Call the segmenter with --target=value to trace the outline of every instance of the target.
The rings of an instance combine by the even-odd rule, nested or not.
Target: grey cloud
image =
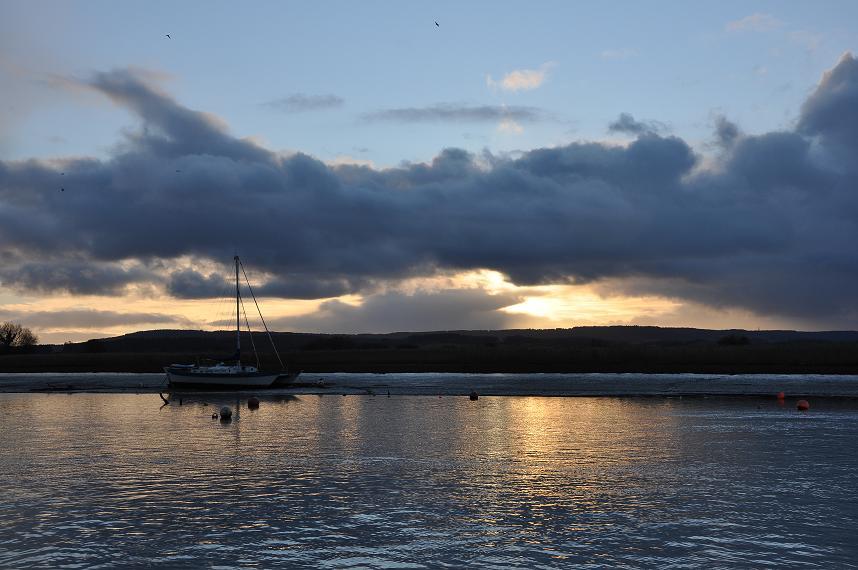
[[[423,107],[397,108],[380,110],[363,114],[363,120],[369,122],[396,122],[403,123],[426,122],[494,122],[504,120],[513,120],[519,122],[537,122],[547,118],[547,113],[537,107],[521,106],[503,106],[481,105],[473,106],[450,103],[439,103],[434,105]]]
[[[106,160],[68,160],[64,165],[66,192],[57,192],[57,169],[36,161],[0,161],[0,256],[14,258],[3,270],[3,280],[43,288],[92,289],[101,278],[58,279],[51,270],[55,259],[80,259],[99,267],[114,267],[119,260],[142,259],[140,275],[106,275],[107,289],[120,290],[124,282],[154,280],[144,268],[182,256],[228,263],[237,248],[249,266],[268,276],[266,294],[318,298],[345,292],[370,292],[376,282],[451,270],[494,269],[520,283],[633,281],[635,290],[665,294],[714,306],[737,307],[778,315],[815,315],[821,320],[858,312],[858,253],[858,201],[854,157],[858,92],[858,76],[852,56],[843,58],[807,100],[795,130],[740,136],[739,129],[721,123],[715,136],[729,143],[711,168],[699,168],[699,159],[683,139],[644,131],[625,148],[585,142],[509,155],[476,157],[460,149],[445,149],[432,162],[381,170],[351,165],[332,167],[302,153],[285,158],[234,137],[207,115],[188,110],[127,71],[107,73],[91,84],[138,114],[143,124]],[[167,286],[178,296],[210,295],[213,277],[187,273],[170,276]],[[347,308],[329,304],[330,314],[349,319]],[[22,271],[24,257],[43,269]]]
[[[300,275],[293,274],[276,276],[254,287],[254,294],[258,297],[275,297],[299,299],[315,299],[340,296],[361,289],[368,282],[351,279],[345,276],[338,278],[320,278],[312,274]],[[188,269],[172,272],[169,276],[166,285],[167,292],[174,297],[190,299],[219,298],[230,295],[234,287],[234,282],[225,278],[228,268],[224,267],[223,274],[204,275],[192,269]],[[240,282],[244,286],[243,275]]]
[[[206,276],[192,269],[186,269],[171,273],[166,284],[167,293],[175,297],[189,299],[218,298],[226,296],[230,289],[230,283],[221,275],[214,275]]]
[[[609,124],[609,131],[629,134],[633,135],[656,134],[664,132],[668,130],[666,124],[656,121],[637,121],[631,114],[625,113],[621,113],[617,120]]]
[[[858,150],[858,74],[858,60],[850,53],[845,53],[834,68],[826,73],[817,89],[812,93],[804,103],[797,129],[800,133],[820,138],[827,147],[830,152],[852,154],[853,158],[851,162],[854,167],[854,152]],[[839,159],[847,159],[843,155]]]
[[[517,303],[522,300],[509,294],[488,295],[482,290],[457,289],[434,292],[424,292],[411,295],[395,292],[369,296],[362,305],[357,307],[335,300],[323,303],[320,310],[312,315],[277,319],[270,324],[276,328],[287,328],[311,332],[367,332],[416,331],[478,329],[500,329],[509,327],[513,317],[497,310]]]
[[[31,291],[42,292],[64,291],[75,294],[91,295],[98,294],[121,294],[128,285],[153,281],[158,279],[143,266],[137,265],[127,268],[114,263],[105,263],[82,260],[51,260],[49,261],[9,263],[0,268],[0,282],[4,286],[27,292]]]
[[[715,120],[715,135],[716,141],[721,148],[730,148],[739,137],[740,133],[738,126],[734,123],[728,120],[723,116],[718,116]]]
[[[144,120],[144,130],[128,137],[130,143],[141,151],[146,151],[165,157],[196,155],[228,156],[234,160],[270,161],[273,155],[255,144],[230,136],[219,122],[209,115],[183,107],[170,97],[156,89],[141,75],[128,70],[116,70],[109,72],[97,73],[85,84],[103,94],[119,105],[129,108]]]
[[[289,113],[296,113],[329,109],[341,107],[345,101],[340,97],[332,94],[322,95],[309,95],[301,93],[295,93],[288,96],[267,102],[262,106]]]
[[[38,328],[43,327],[57,328],[70,327],[88,329],[126,325],[177,323],[185,325],[190,323],[185,317],[156,313],[121,313],[112,311],[81,309],[77,310],[39,311],[30,312],[10,311],[0,310],[0,319],[17,319],[29,326]]]

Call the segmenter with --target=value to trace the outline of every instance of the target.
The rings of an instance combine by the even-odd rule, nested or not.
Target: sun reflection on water
[[[811,424],[775,408],[766,416],[723,405],[661,399],[484,397],[475,403],[460,397],[301,396],[264,399],[259,410],[249,410],[242,398],[199,395],[162,407],[156,395],[23,395],[0,395],[0,415],[6,419],[0,445],[4,502],[0,507],[0,565],[124,564],[201,565],[399,565],[421,560],[450,565],[515,566],[586,564],[670,565],[683,561],[734,563],[737,551],[775,565],[804,560],[847,561],[858,509],[848,510],[842,500],[856,486],[856,460],[846,444],[858,434],[856,411],[815,415]],[[236,409],[231,423],[211,419],[211,413],[226,404]],[[771,451],[788,444],[807,450],[799,460]],[[814,509],[797,515],[783,507],[813,500]],[[813,530],[831,520],[841,520],[840,529]],[[787,465],[790,478],[778,479]]]

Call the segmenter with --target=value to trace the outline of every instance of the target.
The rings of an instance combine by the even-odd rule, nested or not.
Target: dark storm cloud
[[[395,122],[404,123],[427,122],[494,122],[504,120],[513,120],[519,122],[535,122],[546,119],[547,114],[542,110],[534,107],[524,106],[500,106],[484,105],[472,106],[448,103],[440,103],[425,107],[398,108],[381,110],[363,114],[363,120],[369,122]]]
[[[110,311],[82,309],[78,310],[38,311],[31,312],[9,311],[0,310],[0,320],[18,320],[36,328],[42,327],[59,328],[69,327],[89,329],[93,328],[129,325],[173,323],[190,324],[184,317],[155,313],[122,313]]]
[[[269,324],[274,327],[316,332],[372,332],[495,329],[510,328],[513,317],[497,310],[517,303],[522,300],[509,294],[487,295],[479,290],[455,289],[432,292],[423,292],[410,295],[394,292],[370,296],[362,306],[354,306],[335,300],[325,302],[316,313],[311,315],[278,319]]]
[[[798,125],[798,131],[804,134],[817,137],[835,153],[854,153],[858,148],[858,73],[858,61],[850,54],[845,54],[834,68],[825,74],[819,86],[803,104],[801,116]],[[854,168],[854,154],[851,163]]]
[[[361,289],[369,284],[368,280],[340,278],[324,279],[311,274],[286,277],[277,276],[267,279],[263,284],[254,286],[253,291],[257,297],[276,297],[298,299],[317,299],[344,295]],[[192,269],[171,272],[166,283],[167,292],[174,297],[190,299],[221,298],[230,294],[234,287],[234,281],[225,279],[224,275],[214,274],[206,276]],[[242,286],[244,286],[244,277],[240,276]]]
[[[288,96],[267,102],[262,105],[286,113],[296,113],[329,109],[336,108],[343,106],[344,100],[340,97],[332,94],[322,95],[309,95],[301,93],[295,93]]]
[[[609,125],[609,131],[629,134],[633,135],[652,134],[656,134],[668,130],[665,124],[655,121],[637,121],[631,114],[625,113],[621,113],[617,120],[616,120]]]
[[[142,266],[124,268],[118,264],[95,262],[80,260],[51,260],[36,262],[10,263],[0,269],[0,285],[25,292],[33,291],[42,292],[64,291],[75,294],[89,295],[102,294],[121,294],[128,285],[152,281],[156,277]]]
[[[170,274],[166,284],[166,289],[169,294],[175,297],[189,299],[218,298],[226,296],[234,285],[222,275],[214,275],[206,276],[192,269],[188,269],[174,272]]]
[[[311,297],[371,291],[378,282],[447,271],[481,268],[501,271],[520,284],[622,280],[629,292],[659,293],[716,306],[737,307],[784,316],[858,314],[858,223],[858,196],[854,162],[858,114],[858,75],[854,58],[845,55],[805,103],[796,129],[748,136],[728,122],[715,126],[723,150],[704,168],[686,141],[646,130],[624,148],[588,142],[534,150],[511,157],[487,155],[476,157],[460,149],[445,149],[432,162],[382,170],[353,165],[332,167],[301,153],[286,158],[230,135],[214,118],[185,108],[132,73],[125,71],[98,74],[89,85],[138,114],[143,125],[124,139],[109,160],[67,160],[62,166],[66,192],[57,192],[58,166],[34,161],[0,162],[0,255],[13,260],[3,265],[2,280],[43,289],[120,290],[128,281],[158,281],[143,268],[138,276],[127,273],[128,260],[141,260],[141,268],[183,256],[224,263],[222,274],[229,277],[233,251],[241,251],[247,265],[266,277],[258,289],[273,295]],[[221,285],[220,277],[180,271],[167,278],[166,287],[177,296],[210,296]],[[106,277],[64,276],[52,259],[81,259],[107,271]],[[348,307],[328,305],[325,313],[351,319]]]

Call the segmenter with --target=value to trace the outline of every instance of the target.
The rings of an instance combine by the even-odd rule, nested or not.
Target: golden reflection
[[[634,486],[634,476],[641,465],[670,460],[678,454],[677,443],[671,435],[676,429],[675,420],[670,414],[652,413],[659,404],[613,398],[483,397],[477,407],[460,406],[454,433],[460,434],[456,452],[462,460],[482,458],[482,470],[472,476],[476,482],[468,491],[482,493],[476,500],[509,504],[513,512],[526,512],[529,526],[541,526],[559,509],[572,509],[593,514],[603,513],[605,499],[617,492],[616,485]],[[498,525],[509,520],[506,515],[472,521],[479,524]],[[503,464],[493,461],[498,457],[508,458]]]

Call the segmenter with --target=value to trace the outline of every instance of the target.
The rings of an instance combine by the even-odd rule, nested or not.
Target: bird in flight
[[[64,192],[64,188],[61,188],[61,192]]]
[[[439,23],[437,21],[433,22],[435,23],[436,27],[440,27]]]
[[[165,35],[168,39],[172,39],[171,38],[170,34],[165,34]]]

